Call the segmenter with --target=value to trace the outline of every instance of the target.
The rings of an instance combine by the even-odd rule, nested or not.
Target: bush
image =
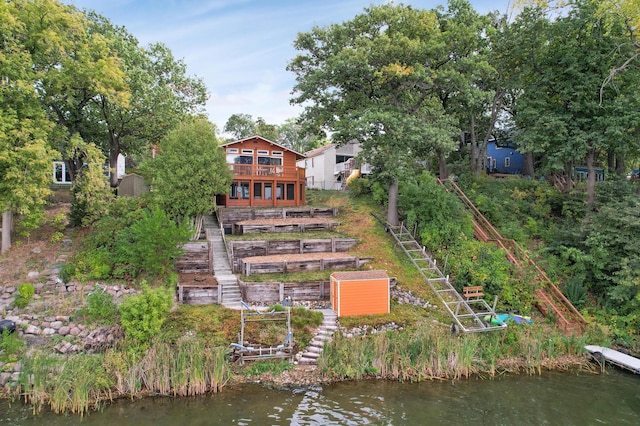
[[[8,329],[4,329],[0,335],[0,361],[5,363],[10,362],[15,362],[19,359],[22,354],[25,344],[15,333],[11,333]]]
[[[14,305],[19,308],[23,308],[27,306],[33,297],[35,293],[35,288],[33,284],[29,283],[23,283],[18,286],[17,290],[18,292],[15,297]]]
[[[101,288],[97,287],[87,297],[87,306],[80,313],[85,315],[90,321],[111,324],[115,323],[118,315],[118,310],[116,304],[114,303],[113,296],[105,291]]]
[[[132,340],[141,345],[146,345],[150,339],[159,333],[172,305],[173,299],[172,295],[169,290],[162,288],[150,289],[147,284],[143,282],[142,286],[143,290],[142,294],[127,298],[119,307],[121,324],[125,331],[127,338]]]

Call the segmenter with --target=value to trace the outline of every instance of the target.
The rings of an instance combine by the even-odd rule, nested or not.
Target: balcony
[[[304,168],[296,167],[289,167],[278,165],[267,165],[245,164],[229,164],[230,169],[236,177],[257,178],[277,178],[296,179],[300,179],[304,180],[306,176]]]

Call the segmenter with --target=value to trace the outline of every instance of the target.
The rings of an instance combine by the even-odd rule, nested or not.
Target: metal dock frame
[[[490,306],[484,299],[478,298],[466,300],[458,292],[451,283],[448,276],[444,275],[436,265],[436,263],[426,251],[424,247],[419,245],[412,235],[403,224],[397,226],[385,225],[396,241],[415,266],[453,318],[452,331],[456,334],[460,332],[469,333],[477,333],[504,329],[507,324],[496,325],[482,319],[487,316],[497,318],[495,308],[497,297],[494,301],[494,307]]]

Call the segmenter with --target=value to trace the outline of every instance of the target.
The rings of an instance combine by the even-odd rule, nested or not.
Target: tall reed
[[[474,374],[486,374],[493,376],[503,371],[536,373],[540,374],[544,368],[556,368],[566,355],[576,355],[581,353],[584,339],[577,337],[568,337],[540,326],[512,326],[504,330],[478,335],[474,334],[454,336],[447,330],[441,327],[420,326],[399,332],[390,332],[351,338],[344,338],[338,333],[332,342],[328,343],[319,361],[319,366],[325,374],[340,379],[359,379],[369,377],[379,377],[402,381],[418,381],[437,378],[455,379],[466,378]]]

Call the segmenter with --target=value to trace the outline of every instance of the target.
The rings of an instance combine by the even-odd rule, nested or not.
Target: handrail
[[[518,257],[526,261],[527,266],[531,266],[535,269],[537,277],[548,286],[551,291],[551,296],[567,309],[570,313],[576,317],[582,328],[586,324],[586,320],[575,307],[549,278],[543,270],[534,262],[523,248],[514,239],[504,239],[501,235],[476,207],[455,182],[448,180],[449,185],[463,202],[472,212],[475,221],[484,231],[488,230],[490,234],[494,234],[492,240],[504,249],[512,263],[521,266],[513,254],[513,251],[518,252]],[[505,242],[511,245],[512,251],[507,248]],[[439,179],[438,182],[444,186],[444,181]],[[562,316],[565,321],[568,320]]]
[[[279,177],[300,178],[305,176],[305,169],[300,167],[296,167],[276,165],[243,164],[242,164],[227,164],[235,176],[268,178],[271,177]]]

